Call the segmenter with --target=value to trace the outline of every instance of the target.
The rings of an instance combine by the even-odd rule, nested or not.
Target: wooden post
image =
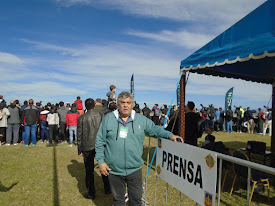
[[[180,113],[180,118],[179,133],[181,137],[185,138],[185,93],[186,75],[185,71],[182,75],[180,83],[180,108],[179,115]]]

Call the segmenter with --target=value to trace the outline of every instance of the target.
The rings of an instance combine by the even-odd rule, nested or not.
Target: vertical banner
[[[230,105],[232,108],[233,95],[233,89],[235,87],[233,87],[231,88],[227,91],[227,92],[225,96],[225,111],[224,109],[225,113]]]
[[[130,92],[134,97],[134,75],[133,73],[131,78],[130,85]]]

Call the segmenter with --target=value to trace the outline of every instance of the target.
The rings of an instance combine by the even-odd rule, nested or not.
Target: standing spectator
[[[47,105],[44,108],[44,110],[40,112],[40,118],[41,134],[41,143],[43,143],[45,139],[45,132],[46,134],[46,139],[49,144],[49,130],[47,121],[47,117],[49,113],[49,109]]]
[[[58,138],[59,140],[58,135],[59,121],[59,116],[56,110],[54,105],[52,105],[50,111],[47,116],[47,119],[49,131],[49,142],[51,145],[53,140],[57,143],[59,143]]]
[[[263,134],[263,127],[264,119],[263,118],[264,112],[262,112],[261,108],[258,108],[258,120],[259,134]]]
[[[87,111],[85,114],[79,117],[77,125],[77,136],[78,154],[83,156],[86,171],[86,175],[85,179],[86,183],[86,188],[89,190],[85,196],[86,198],[94,200],[95,198],[94,174],[94,167],[95,147],[95,143],[96,135],[98,131],[100,124],[103,118],[103,113],[96,110],[94,110],[95,104],[94,99],[88,98],[90,99],[86,99],[85,104]],[[111,193],[109,184],[108,177],[103,175],[102,177],[104,185],[105,194],[109,194]]]
[[[114,102],[110,102],[109,105],[109,107],[107,111],[105,111],[104,115],[108,114],[108,113],[112,112],[117,109],[116,103]]]
[[[77,104],[73,102],[71,110],[67,112],[66,119],[67,128],[69,131],[69,146],[72,147],[73,139],[74,134],[75,136],[75,142],[77,142],[77,121],[80,116],[80,114],[78,110],[77,109]]]
[[[142,110],[143,115],[149,119],[151,119],[150,112],[151,114],[151,111],[148,106],[148,104],[147,106],[145,102],[144,104],[145,105],[144,108]]]
[[[162,113],[162,114],[167,115],[168,109],[167,105],[166,104],[162,105],[162,107],[160,109]]]
[[[197,138],[199,138],[199,132],[198,123],[201,117],[200,116],[198,113],[194,112],[195,106],[194,102],[190,101],[189,100],[186,106],[185,123],[185,143],[195,146],[197,146]]]
[[[8,119],[7,136],[7,144],[5,145],[11,144],[12,137],[13,135],[13,141],[12,141],[15,146],[16,144],[17,146],[19,137],[20,121],[21,115],[20,110],[16,105],[15,101],[13,100],[11,100],[8,109],[10,113],[10,115]]]
[[[220,130],[220,112],[221,114],[220,109],[219,111],[216,107],[215,109],[214,122],[214,129],[216,127],[217,134]]]
[[[269,129],[269,136],[273,135],[272,134],[272,110],[270,107],[267,112],[265,114],[266,117],[264,130],[263,131],[263,135],[265,135],[268,127]]]
[[[67,142],[67,138],[66,125],[66,116],[69,110],[69,108],[64,106],[64,102],[62,101],[60,101],[59,104],[60,107],[59,108],[57,111],[57,112],[59,116],[59,140],[62,142]]]
[[[80,115],[84,114],[83,106],[82,101],[80,97],[81,96],[78,96],[76,101],[74,103],[78,104],[77,105],[77,109]]]
[[[242,112],[241,112],[239,107],[237,107],[235,111],[236,115],[237,113],[236,122],[237,132],[240,133],[242,133],[241,128],[241,122],[242,116]]]
[[[22,124],[21,124],[22,138],[22,144],[26,143],[25,142],[25,138],[26,134],[24,125]],[[21,115],[22,116],[23,111],[28,105],[28,101],[25,100],[23,105],[20,107]]]
[[[229,106],[227,112],[226,110],[225,118],[227,127],[226,128],[227,133],[230,133],[228,132],[232,133],[232,126],[233,112],[231,109],[231,106]]]
[[[6,103],[4,99],[3,101],[3,96],[0,96],[0,147],[3,141],[4,143],[6,136],[6,128],[8,127],[7,120],[7,119],[10,114],[9,110],[6,107]],[[8,146],[11,144],[5,144]]]
[[[219,108],[220,114],[220,130],[225,131],[224,120],[225,117],[224,112],[221,107]]]
[[[134,109],[136,113],[141,113],[141,110],[138,103],[135,102],[135,105],[133,109]]]
[[[24,145],[28,147],[29,143],[30,136],[31,134],[32,144],[34,146],[36,146],[36,133],[40,115],[36,106],[34,106],[34,102],[33,99],[31,99],[29,100],[29,104],[23,111],[22,116],[22,120],[25,130],[26,133]]]
[[[155,104],[153,108],[152,109],[153,113],[154,112],[153,118],[153,122],[156,124],[154,125],[159,125],[160,110],[158,107],[158,104]]]
[[[133,109],[133,101],[134,103],[133,95],[128,92],[121,92],[118,97],[118,109],[104,117],[97,134],[95,146],[96,150],[96,159],[98,162],[101,174],[109,177],[111,191],[113,195],[114,205],[125,205],[125,190],[127,186],[129,197],[129,205],[142,205],[142,169],[143,161],[142,157],[143,149],[143,145],[145,137],[145,133],[150,136],[155,136],[173,140],[174,142],[178,138],[183,142],[182,138],[174,135],[170,132],[164,130],[160,127],[155,125],[152,121],[137,113]]]
[[[116,86],[115,85],[111,85],[110,88],[110,90],[106,95],[108,99],[106,100],[110,103],[111,102],[116,102],[116,95],[115,94],[116,90]]]
[[[103,112],[103,108],[102,101],[100,98],[97,98],[95,104],[95,108],[94,108],[96,111]]]
[[[108,113],[109,109],[109,107],[108,103],[106,99],[102,99],[102,103],[103,111],[104,114]]]
[[[247,111],[245,113],[245,118],[247,122],[247,125],[248,133],[252,133],[253,135],[254,131],[254,126],[255,126],[254,122],[254,118],[252,110],[251,111],[250,107],[247,107]]]
[[[20,104],[19,100],[15,100],[15,103],[16,107],[20,108]]]

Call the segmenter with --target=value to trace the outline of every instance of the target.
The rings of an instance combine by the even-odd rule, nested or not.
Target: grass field
[[[70,148],[67,144],[63,144],[50,146],[39,141],[36,147],[25,147],[21,144],[16,146],[8,146],[2,145],[0,148],[0,205],[22,206],[29,205],[53,205],[57,206],[62,205],[88,205],[107,206],[112,205],[112,195],[105,195],[102,181],[98,169],[95,170],[96,199],[93,201],[85,199],[82,195],[86,192],[85,183],[85,170],[82,157],[77,155],[77,146]],[[245,147],[248,140],[262,141],[267,143],[267,149],[270,150],[270,137],[256,134],[253,135],[244,133],[240,134],[235,132],[231,134],[222,132],[213,134],[216,136],[216,141],[223,141],[229,149],[233,149]],[[239,187],[235,186],[235,189],[231,198],[229,198],[229,194],[233,178],[233,172],[227,177],[224,191],[221,195],[221,205],[246,205],[246,180],[242,179],[239,182]],[[254,194],[251,205],[275,205],[275,191],[272,185],[270,195],[272,201],[268,202],[266,191],[263,195]],[[150,205],[154,204],[155,183],[154,166],[153,166],[148,179],[148,184],[147,199]],[[157,187],[157,205],[165,205],[165,199],[166,183],[158,178]],[[178,205],[179,192],[169,185],[168,196],[168,205]],[[144,152],[143,156],[145,163],[143,166],[143,178],[145,178],[146,172],[146,164],[149,138],[146,138],[144,145]],[[195,205],[195,202],[182,194],[181,197],[181,205]],[[152,156],[156,145],[156,139],[151,137],[150,160]],[[262,162],[261,156],[252,156],[254,161]],[[269,164],[269,158],[266,163]],[[199,140],[204,140],[204,137]]]

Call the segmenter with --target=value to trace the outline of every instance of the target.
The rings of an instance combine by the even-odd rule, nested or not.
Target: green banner
[[[134,97],[134,74],[132,74],[130,85],[130,92]]]
[[[227,91],[227,92],[225,96],[225,111],[224,109],[225,113],[230,105],[232,109],[233,94],[233,89],[235,87],[233,87],[231,88]]]

